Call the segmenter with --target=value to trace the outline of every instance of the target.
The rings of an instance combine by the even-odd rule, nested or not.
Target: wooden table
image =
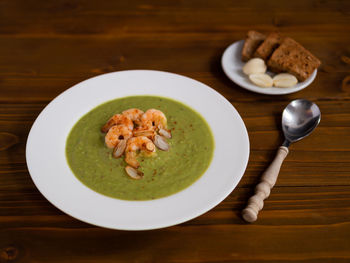
[[[233,1],[172,1],[156,0],[142,3],[138,1],[72,1],[2,0],[0,6],[0,147],[0,262],[239,262],[350,262],[350,76],[350,33],[350,1],[255,1],[251,0]],[[114,231],[93,226],[76,220],[53,207],[36,189],[27,170],[25,158],[25,144],[31,125],[42,109],[56,96],[76,83],[98,74],[127,69],[151,69],[169,71],[196,79],[216,89],[232,103],[240,113],[248,129],[251,145],[250,160],[245,174],[235,191],[219,205],[202,216],[180,225],[159,230],[138,232]],[[245,90],[232,83],[224,74],[220,65],[220,58],[225,48],[233,42],[243,38],[249,28],[265,32],[278,30],[300,42],[323,61],[315,82],[306,89],[292,95],[278,96],[259,95]],[[282,141],[280,122],[282,109],[294,98],[306,98],[316,102],[322,111],[322,122],[310,137],[291,146],[291,151],[282,168],[278,181],[256,224],[246,224],[241,218],[240,213],[260,176],[271,160]]]

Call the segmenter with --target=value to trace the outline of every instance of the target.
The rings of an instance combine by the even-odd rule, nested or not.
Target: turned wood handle
[[[247,207],[242,211],[242,215],[244,219],[248,222],[253,222],[257,220],[258,213],[262,209],[264,204],[263,200],[265,200],[270,194],[271,190],[275,184],[283,161],[287,155],[289,151],[287,147],[281,146],[278,151],[273,161],[263,174],[261,178],[261,182],[257,185],[255,189],[255,193],[248,201]]]

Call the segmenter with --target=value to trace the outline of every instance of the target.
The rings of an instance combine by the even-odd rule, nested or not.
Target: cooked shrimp
[[[102,132],[106,133],[112,127],[116,125],[122,125],[126,127],[130,130],[134,130],[133,129],[134,126],[132,121],[128,116],[120,114],[115,114],[115,115],[111,117],[108,121],[101,129]]]
[[[144,128],[145,129],[150,129],[157,130],[163,128],[161,129],[166,129],[167,125],[167,121],[166,117],[162,111],[154,109],[149,109],[141,116],[142,125]]]
[[[140,165],[136,158],[137,158],[137,155],[138,151],[144,152],[147,153],[154,153],[155,151],[155,146],[151,140],[144,136],[140,136],[138,137],[134,137],[128,140],[125,152],[125,161],[131,166],[137,169]]]
[[[121,140],[126,140],[132,137],[132,132],[127,126],[119,125],[114,125],[116,126],[112,126],[108,131],[105,137],[105,143],[108,148],[112,148],[116,147]]]
[[[141,116],[145,113],[141,110],[136,108],[133,108],[126,110],[122,112],[122,114],[128,117],[138,126],[142,125],[141,124]]]

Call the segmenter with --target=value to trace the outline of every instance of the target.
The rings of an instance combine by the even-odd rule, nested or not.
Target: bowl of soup
[[[35,121],[28,137],[26,151],[27,166],[32,179],[40,192],[55,206],[69,215],[85,222],[107,228],[129,230],[145,230],[166,227],[190,220],[208,211],[217,205],[233,191],[243,175],[248,161],[249,153],[249,138],[243,121],[234,106],[215,90],[202,83],[187,77],[167,72],[144,70],[132,70],[105,74],[81,82],[65,91],[48,104]],[[137,153],[137,159],[140,164],[139,170],[143,175],[141,180],[133,180],[125,171],[126,163],[124,158],[113,158],[113,149],[106,147],[105,138],[106,134],[101,132],[101,128],[111,116],[131,108],[137,108],[141,110],[156,109],[164,113],[167,120],[167,128],[171,133],[171,138],[167,140],[169,148],[166,152],[158,149],[150,158]]]

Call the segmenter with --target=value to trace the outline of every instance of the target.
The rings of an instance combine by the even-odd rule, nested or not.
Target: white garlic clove
[[[159,149],[164,151],[168,151],[170,147],[165,138],[159,135],[155,135],[155,138],[154,143]]]
[[[273,79],[273,85],[277,87],[284,88],[288,88],[293,86],[297,84],[298,82],[297,78],[293,75],[288,73],[283,73],[276,75]]]
[[[255,84],[260,87],[272,87],[273,83],[273,82],[272,78],[268,75],[263,73],[256,73],[258,74],[253,74],[249,75],[249,79]]]
[[[114,148],[113,153],[113,157],[118,158],[122,156],[125,150],[127,142],[127,140],[123,139],[125,140],[120,140],[117,146]]]
[[[164,137],[169,139],[172,138],[171,131],[169,130],[165,130],[167,129],[160,128],[159,130],[159,134]]]
[[[144,175],[142,172],[130,166],[126,166],[125,169],[126,173],[132,178],[137,180],[141,179]]]
[[[250,59],[243,67],[243,72],[247,75],[261,73],[265,73],[267,68],[267,67],[264,60],[260,58],[252,58],[254,59]]]

